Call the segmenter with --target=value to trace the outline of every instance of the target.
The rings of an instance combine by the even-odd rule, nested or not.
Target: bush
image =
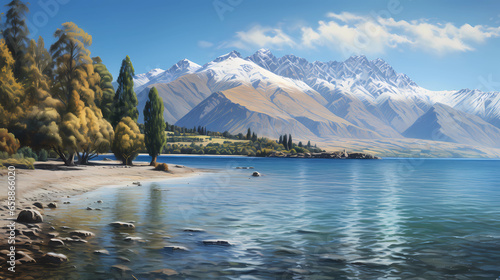
[[[47,161],[48,159],[48,157],[49,153],[45,150],[43,149],[39,151],[38,156],[38,160],[41,161]]]
[[[34,164],[35,160],[32,158],[12,157],[14,158],[2,159],[0,161],[0,168],[6,168],[9,166],[15,166],[16,168],[25,169],[35,169]]]
[[[34,153],[30,147],[24,146],[26,147],[23,147],[17,151],[17,154],[20,154],[24,156],[24,158],[32,158],[36,161],[38,160],[38,156],[35,152]]]
[[[161,171],[168,171],[169,169],[168,170],[168,165],[165,163],[157,163],[155,166],[154,170]]]

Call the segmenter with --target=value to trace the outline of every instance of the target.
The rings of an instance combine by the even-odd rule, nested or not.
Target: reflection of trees
[[[153,183],[149,187],[149,200],[148,198],[149,203],[146,216],[146,220],[148,225],[154,227],[158,224],[159,224],[162,218],[161,216],[162,204],[162,194],[161,190],[158,185]]]

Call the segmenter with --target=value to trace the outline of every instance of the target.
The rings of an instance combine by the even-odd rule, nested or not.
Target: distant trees
[[[117,159],[121,161],[125,165],[132,165],[132,161],[136,158],[139,153],[144,147],[144,135],[140,133],[139,127],[136,122],[132,118],[128,117],[124,117],[117,125],[114,132],[114,138],[113,143],[111,149]]]
[[[122,63],[119,75],[117,80],[118,86],[116,93],[113,100],[113,112],[112,123],[115,127],[121,119],[125,117],[129,117],[133,120],[137,122],[139,114],[137,109],[138,103],[137,97],[135,93],[134,88],[133,76],[135,76],[135,71],[129,56],[126,56]]]
[[[149,92],[148,100],[146,103],[144,110],[144,122],[145,144],[147,150],[152,159],[150,165],[155,166],[157,157],[161,152],[163,147],[166,142],[166,136],[165,132],[166,124],[163,117],[164,107],[162,98],[158,94],[156,87],[152,87]]]

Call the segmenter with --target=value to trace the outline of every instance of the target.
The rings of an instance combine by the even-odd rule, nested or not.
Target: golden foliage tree
[[[95,104],[96,91],[99,91],[100,78],[99,74],[95,72],[88,48],[92,43],[92,37],[73,23],[64,23],[62,29],[58,29],[55,33],[56,41],[50,49],[56,64],[54,84],[52,88],[53,96],[62,103],[62,107],[59,111],[61,118],[59,128],[62,141],[62,147],[57,147],[55,150],[67,165],[72,165],[76,154],[80,164],[87,164],[88,160],[100,153],[108,150],[113,136],[113,131],[110,124],[104,119],[101,111]]]
[[[6,44],[4,39],[0,39],[0,127],[9,128],[16,126],[19,119],[23,112],[22,104],[24,92],[21,84],[17,82],[14,76],[13,69],[15,62]]]
[[[115,129],[114,139],[112,146],[112,150],[115,156],[119,160],[121,160],[124,165],[132,165],[132,161],[136,158],[140,150],[144,148],[144,135],[140,133],[140,129],[136,123],[132,118],[128,117],[124,117],[117,125]]]
[[[7,129],[3,128],[0,128],[0,152],[6,152],[10,155],[15,154],[19,148],[20,147],[20,143],[19,142],[12,133],[9,133]]]

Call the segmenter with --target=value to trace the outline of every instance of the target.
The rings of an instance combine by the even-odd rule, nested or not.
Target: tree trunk
[[[156,164],[157,156],[152,156],[152,159],[150,163],[150,166],[156,166]]]
[[[68,166],[75,166],[75,160],[74,162],[75,154],[73,153],[72,152],[66,160],[63,161],[65,161],[65,165]]]

